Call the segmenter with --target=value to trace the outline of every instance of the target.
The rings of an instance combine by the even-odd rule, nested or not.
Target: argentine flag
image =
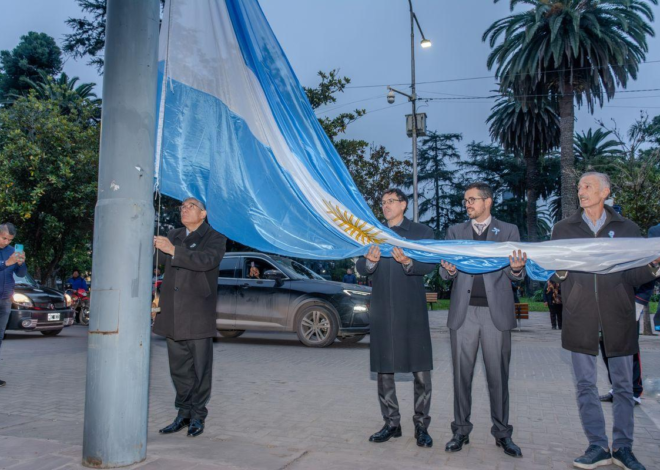
[[[401,238],[376,219],[357,188],[341,159],[320,125],[286,57],[256,0],[167,0],[161,29],[159,59],[159,101],[156,159],[156,185],[162,193],[180,200],[193,195],[206,203],[210,225],[231,239],[265,252],[310,259],[339,259],[365,254],[370,244],[379,244],[383,253],[388,256],[392,246],[399,246],[412,258],[426,262],[450,261],[466,272],[479,273],[495,270],[509,264],[508,256],[516,248],[528,253],[527,271],[533,279],[547,279],[554,270],[563,269],[607,273],[644,265],[660,255],[660,240],[601,239],[585,241],[571,240],[537,243],[503,243],[460,241],[409,241]]]

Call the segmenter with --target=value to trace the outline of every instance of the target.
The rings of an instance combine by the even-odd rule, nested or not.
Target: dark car
[[[248,252],[227,253],[221,262],[218,281],[217,327],[221,335],[227,337],[238,337],[246,330],[296,332],[302,344],[313,347],[323,347],[332,344],[336,338],[346,342],[358,342],[369,332],[369,311],[371,288],[358,285],[327,281],[301,264],[288,258]]]
[[[6,331],[38,331],[47,336],[54,336],[60,333],[64,327],[72,326],[74,320],[71,305],[71,298],[56,290],[41,286],[28,274],[24,277],[15,277],[16,284],[12,300],[12,307]]]

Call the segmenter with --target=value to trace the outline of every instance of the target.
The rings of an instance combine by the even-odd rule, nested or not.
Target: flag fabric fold
[[[368,246],[376,242],[387,256],[393,246],[399,246],[412,258],[426,262],[448,261],[471,273],[489,272],[509,264],[508,256],[516,248],[528,253],[527,271],[534,279],[547,279],[555,269],[564,269],[606,273],[646,264],[659,256],[660,239],[642,240],[619,239],[571,240],[536,243],[499,243],[464,241],[409,241],[401,238],[376,219],[353,181],[346,167],[320,125],[286,57],[256,0],[166,0],[160,40],[156,183],[162,193],[181,200],[191,195],[206,202],[210,225],[230,238],[261,251],[308,259],[339,259],[365,254]]]

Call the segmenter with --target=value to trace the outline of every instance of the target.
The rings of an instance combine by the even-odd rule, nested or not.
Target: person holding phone
[[[27,266],[25,263],[25,254],[22,245],[10,246],[17,232],[15,226],[10,223],[0,224],[0,348],[8,322],[11,310],[12,298],[14,291],[14,274],[20,277],[27,276]],[[0,387],[6,386],[6,382],[0,379]]]

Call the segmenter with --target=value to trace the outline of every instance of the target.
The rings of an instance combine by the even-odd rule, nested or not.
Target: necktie
[[[485,222],[484,224],[475,223],[477,224],[474,224],[478,235],[481,235],[486,227],[486,226]]]

